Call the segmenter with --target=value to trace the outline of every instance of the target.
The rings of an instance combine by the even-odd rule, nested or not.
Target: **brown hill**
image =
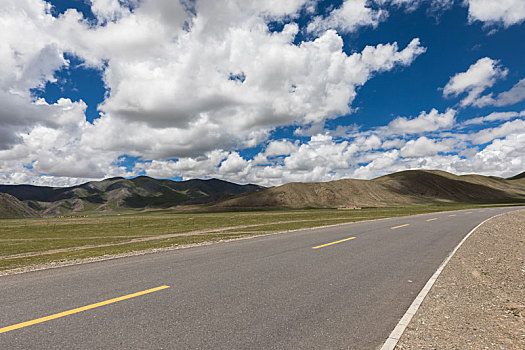
[[[477,175],[467,175],[459,176],[442,171],[411,170],[396,173],[369,180],[344,179],[336,181],[320,183],[291,183],[253,193],[249,193],[215,203],[208,208],[215,210],[243,209],[298,208],[332,208],[347,205],[357,205],[363,207],[381,207],[399,205],[434,203],[490,203],[525,202],[525,183],[500,178]]]
[[[8,194],[0,193],[0,219],[11,219],[22,218],[39,217],[38,213],[27,205],[16,198]]]

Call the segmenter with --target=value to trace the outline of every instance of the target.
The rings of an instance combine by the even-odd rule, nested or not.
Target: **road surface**
[[[421,289],[440,264],[468,232],[485,219],[517,208],[496,208],[437,213],[348,224],[320,229],[306,230],[198,247],[0,277],[0,349],[376,349],[381,346]]]

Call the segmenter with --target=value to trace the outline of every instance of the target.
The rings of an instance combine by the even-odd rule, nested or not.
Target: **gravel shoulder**
[[[479,227],[464,243],[449,262],[435,283],[406,329],[395,349],[525,349],[525,210],[519,210],[496,217]]]

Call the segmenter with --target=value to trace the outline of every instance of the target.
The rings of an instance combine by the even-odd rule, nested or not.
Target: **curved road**
[[[498,208],[455,211],[340,225],[335,227],[300,231],[212,245],[0,277],[0,349],[301,349],[379,349],[421,289],[440,264],[468,232],[485,219],[517,208]]]

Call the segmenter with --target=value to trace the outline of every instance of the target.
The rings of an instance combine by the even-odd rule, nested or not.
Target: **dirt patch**
[[[499,216],[489,221],[475,231],[456,253],[446,266],[402,336],[396,349],[525,349],[525,210],[520,210]]]

